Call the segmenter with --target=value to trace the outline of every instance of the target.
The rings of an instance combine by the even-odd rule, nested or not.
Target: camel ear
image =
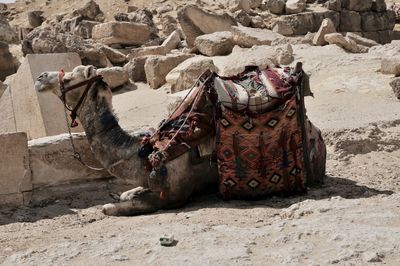
[[[84,71],[84,76],[87,80],[88,79],[95,75],[96,71],[96,68],[93,66],[87,66]]]

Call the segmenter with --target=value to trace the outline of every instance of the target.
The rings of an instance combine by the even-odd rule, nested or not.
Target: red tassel
[[[77,127],[79,125],[78,122],[75,121],[77,120],[73,120],[71,123],[71,128]]]

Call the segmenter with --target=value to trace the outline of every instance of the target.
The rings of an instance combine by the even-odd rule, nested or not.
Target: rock
[[[336,31],[335,27],[332,21],[328,18],[327,18],[325,19],[324,19],[318,31],[315,35],[313,39],[313,44],[319,46],[327,44],[327,43],[324,38],[326,34],[333,33],[337,32]]]
[[[286,14],[294,14],[299,13],[305,10],[306,6],[306,0],[287,0],[285,10]]]
[[[363,11],[367,11],[371,10],[372,4],[372,0],[342,0],[342,4],[345,9],[349,10],[362,12]]]
[[[282,38],[283,38],[283,36],[270,30],[264,29],[257,29],[241,26],[234,26],[233,28],[232,26],[233,37],[236,44],[243,47],[251,47],[254,45],[271,45],[272,42],[277,39]]]
[[[12,43],[16,43],[18,40],[17,32],[11,27],[7,19],[3,17],[0,14],[0,40],[1,42]]]
[[[42,28],[38,27],[29,33],[23,41],[22,48],[24,55],[29,54],[61,53],[71,52],[75,52],[79,54],[82,60],[83,64],[90,64],[100,68],[110,66],[110,63],[105,53],[95,46],[91,40],[87,40],[75,35],[59,33],[54,32],[48,28]]]
[[[83,19],[101,22],[105,21],[104,20],[104,15],[99,6],[94,0],[89,0],[83,7],[72,12],[72,17],[81,16],[83,17]]]
[[[144,56],[140,57],[132,58],[128,63],[123,66],[127,70],[129,78],[134,82],[146,82],[146,76],[144,68],[145,64],[146,61],[149,56]]]
[[[167,51],[166,51],[165,47],[161,46],[149,46],[147,47],[133,48],[129,54],[128,57],[130,59],[137,57],[147,56],[150,55],[166,55]]]
[[[242,10],[240,10],[234,13],[234,17],[235,21],[236,21],[242,25],[247,27],[251,25],[252,21],[251,17],[244,11]]]
[[[28,21],[31,27],[32,26],[34,28],[39,26],[43,23],[44,19],[42,15],[43,13],[43,11],[29,11],[27,15],[28,15]]]
[[[249,49],[247,48],[242,48],[238,46],[235,46],[231,54],[227,56],[219,56],[213,57],[213,61],[216,68],[216,72],[222,76],[231,76],[236,75],[244,71],[246,66],[257,66],[263,69],[268,66],[273,67],[277,65],[285,63],[289,63],[287,60],[289,54],[293,58],[291,54],[292,50],[290,45],[273,46],[265,45],[258,46],[254,46]],[[283,62],[279,61],[283,59]]]
[[[390,82],[390,86],[391,86],[395,95],[399,100],[400,98],[400,78],[396,78]]]
[[[393,30],[395,23],[395,17],[393,12],[392,11],[388,11],[386,12],[367,12],[361,13],[362,23],[362,30],[365,31],[378,31],[389,30]]]
[[[129,77],[128,72],[125,68],[121,67],[109,67],[107,68],[103,68],[97,69],[97,74],[102,75],[104,79],[104,80],[110,87],[112,89],[119,87],[129,82]]]
[[[355,53],[364,53],[368,51],[368,48],[360,45],[357,45],[357,43],[350,39],[344,37],[342,34],[338,33],[332,33],[330,34],[326,34],[325,37],[325,41],[326,41],[330,44],[335,44],[350,52]]]
[[[152,56],[147,59],[144,66],[146,77],[147,82],[151,88],[156,89],[163,85],[166,81],[165,78],[168,73],[174,68],[181,63],[187,59],[194,56],[187,54],[178,54],[180,55],[157,56]]]
[[[286,5],[286,2],[283,0],[268,0],[266,3],[268,9],[271,13],[279,15],[284,14]]]
[[[345,32],[352,31],[357,32],[361,31],[361,16],[359,12],[344,10],[344,8],[340,14],[340,30],[341,32]]]
[[[115,49],[112,48],[106,45],[104,45],[98,44],[100,45],[95,45],[105,54],[112,64],[117,65],[125,63],[127,60],[127,56],[124,54]]]
[[[371,47],[379,45],[378,43],[372,40],[365,38],[362,37],[354,33],[349,32],[347,33],[346,34],[346,38],[348,38],[356,42],[357,44],[368,47]]]
[[[4,81],[7,76],[14,74],[17,70],[20,64],[18,60],[10,53],[8,44],[0,41],[0,81]]]
[[[377,12],[383,12],[387,10],[387,8],[385,0],[373,0],[371,10]]]
[[[169,35],[161,45],[161,46],[166,48],[164,49],[168,52],[172,50],[177,48],[181,40],[181,38],[179,32],[176,30]]]
[[[364,252],[362,255],[364,261],[367,262],[382,262],[381,255],[375,252],[369,251],[371,252]]]
[[[253,9],[260,8],[263,2],[263,0],[249,0],[250,8]]]
[[[140,9],[133,12],[127,13],[117,13],[114,17],[116,21],[135,22],[133,23],[145,24],[151,27],[154,27],[153,16],[153,14],[147,9]]]
[[[251,19],[251,27],[256,28],[266,28],[266,26],[264,22],[264,19],[260,16],[256,15],[258,16],[253,16]]]
[[[230,10],[232,13],[236,11],[241,10],[245,11],[246,13],[250,13],[251,11],[250,0],[230,0],[228,6],[229,4]]]
[[[160,23],[162,27],[162,33],[167,36],[177,29],[177,22],[175,18],[170,15],[163,15],[160,20]]]
[[[387,31],[382,31],[366,32],[362,32],[363,37],[373,40],[381,44],[383,44],[390,43],[392,40],[392,36],[393,32],[390,30],[385,30]]]
[[[304,35],[310,32],[317,32],[323,20],[323,19],[327,18],[331,19],[335,26],[335,28],[338,28],[340,20],[340,14],[341,13],[329,10],[327,11],[309,12],[305,12],[297,14],[282,16],[275,18],[271,21],[272,23],[272,31],[276,32],[286,36],[299,35]]]
[[[396,76],[400,76],[400,54],[388,54],[382,58],[381,65],[381,72],[384,74],[392,74]]]
[[[342,0],[329,0],[325,3],[325,7],[329,9],[330,10],[332,10],[340,12],[342,9]]]
[[[216,70],[212,59],[204,56],[197,56],[188,59],[183,62],[170,71],[166,77],[166,82],[171,85],[171,89],[172,93],[173,93],[189,89],[202,73],[209,69],[212,71]]]
[[[92,34],[92,38],[103,43],[107,45],[117,44],[126,45],[141,45],[145,43],[150,40],[151,29],[148,25],[129,22],[107,22],[94,26]]]
[[[225,13],[222,15],[218,15],[213,13],[207,12],[201,9],[194,5],[187,5],[178,11],[178,20],[180,24],[187,43],[189,47],[193,47],[195,38],[198,36],[211,33],[218,31],[227,31],[231,30],[232,26],[237,25],[237,24],[232,17]]]
[[[87,20],[82,20],[77,23],[71,23],[71,33],[75,35],[77,35],[85,39],[89,39],[92,38],[92,31],[94,26],[100,24],[100,22],[91,21]]]
[[[225,55],[229,54],[232,50],[234,45],[233,36],[232,32],[225,31],[223,32],[217,32],[209,34],[202,35],[197,37],[194,42],[195,46],[199,51],[201,53],[208,56]]]

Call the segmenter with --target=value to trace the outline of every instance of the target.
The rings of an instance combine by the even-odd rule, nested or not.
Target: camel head
[[[49,72],[44,72],[36,79],[35,84],[35,89],[39,92],[45,92],[49,91],[55,94],[59,97],[62,95],[60,85],[60,71],[47,71]],[[64,85],[66,88],[96,76],[97,72],[96,68],[92,66],[85,66],[81,65],[76,67],[70,72],[66,72],[63,79]],[[70,106],[74,106],[78,102],[81,95],[85,88],[85,86],[81,87],[67,93],[66,94],[66,104]]]

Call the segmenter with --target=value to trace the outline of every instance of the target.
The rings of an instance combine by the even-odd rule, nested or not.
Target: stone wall
[[[66,134],[38,139],[33,140],[28,142],[26,133],[9,133],[0,135],[0,207],[5,206],[14,206],[27,205],[33,202],[39,202],[58,195],[51,194],[50,191],[58,191],[61,195],[63,190],[71,190],[71,186],[79,187],[83,184],[90,184],[94,182],[106,179],[112,176],[106,171],[95,171],[88,168],[83,165],[73,157],[73,150],[69,138]],[[84,134],[74,134],[74,144],[81,155],[84,162],[93,167],[101,167],[94,157]]]
[[[330,0],[325,3],[325,10],[308,10],[305,12],[289,15],[283,15],[274,19],[273,26],[273,31],[288,36],[303,35],[309,32],[317,32],[321,23],[324,18],[330,18],[334,23],[337,31],[342,32],[355,32],[359,33],[364,37],[374,40],[380,43],[387,43],[391,41],[391,36],[395,23],[395,13],[391,10],[387,10],[386,5],[384,0]]]

